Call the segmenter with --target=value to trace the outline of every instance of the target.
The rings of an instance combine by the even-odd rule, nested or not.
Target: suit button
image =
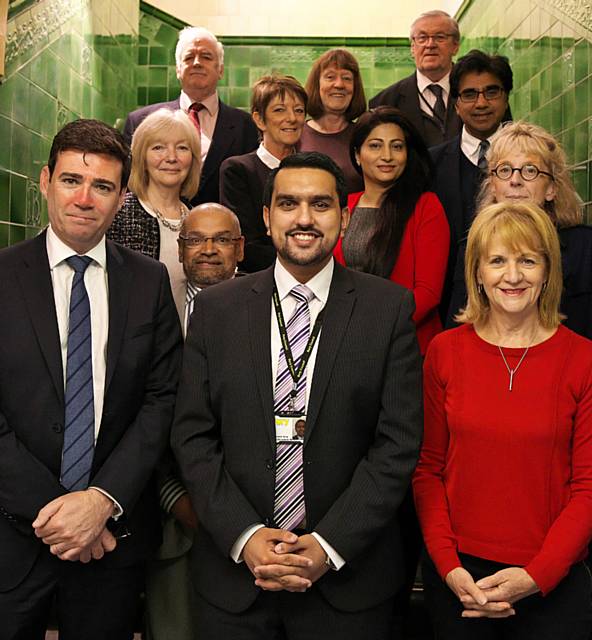
[[[269,527],[268,528],[272,526],[272,522],[270,518],[266,518],[264,521],[264,522],[265,527]]]
[[[52,430],[56,433],[61,433],[63,430],[63,425],[60,423],[57,422],[52,424]]]
[[[266,468],[269,470],[273,470],[274,468],[274,461],[271,459],[267,459],[265,463]]]

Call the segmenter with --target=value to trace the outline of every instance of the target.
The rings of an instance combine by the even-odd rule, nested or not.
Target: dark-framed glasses
[[[219,248],[227,248],[240,240],[243,236],[233,237],[225,235],[211,236],[192,235],[188,236],[183,235],[179,235],[179,238],[183,241],[186,246],[193,248],[197,248],[207,244],[210,239],[214,245]]]
[[[503,87],[496,85],[487,86],[484,90],[479,90],[470,88],[464,90],[459,93],[459,98],[462,102],[471,103],[476,102],[481,93],[487,101],[497,100],[502,95],[504,91]]]
[[[519,172],[523,180],[528,181],[533,181],[540,175],[546,175],[553,180],[552,174],[546,171],[540,170],[535,164],[526,164],[521,167],[513,167],[508,163],[502,163],[490,172],[501,180],[506,181],[510,180],[515,171]]]
[[[454,36],[454,34],[448,33],[441,33],[431,34],[421,33],[415,36],[412,36],[411,40],[415,43],[423,46],[427,44],[431,38],[435,44],[441,44],[445,43],[448,39]]]

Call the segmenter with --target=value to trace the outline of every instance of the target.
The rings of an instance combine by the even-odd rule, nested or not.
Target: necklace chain
[[[528,352],[530,345],[526,348],[519,361],[517,365],[513,369],[509,367],[508,363],[501,347],[498,344],[498,348],[502,358],[507,370],[510,377],[509,382],[509,391],[512,391],[513,385],[513,378],[515,374],[525,358]]]
[[[183,204],[181,204],[179,209],[180,213],[180,219],[178,223],[174,223],[165,218],[163,214],[159,210],[152,206],[152,208],[156,216],[163,226],[169,229],[174,232],[178,232],[179,231],[184,220],[188,213],[187,207]]]

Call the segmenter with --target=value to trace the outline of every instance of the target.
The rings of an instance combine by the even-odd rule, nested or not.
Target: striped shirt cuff
[[[180,497],[188,492],[177,478],[173,476],[169,476],[164,482],[160,490],[160,507],[167,513],[169,514],[174,504]]]

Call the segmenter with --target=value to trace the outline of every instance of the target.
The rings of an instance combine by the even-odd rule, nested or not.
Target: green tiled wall
[[[8,25],[5,80],[0,87],[0,248],[37,234],[47,221],[45,206],[38,188],[39,171],[47,159],[52,138],[62,125],[78,117],[94,117],[112,124],[122,121],[129,109],[135,106],[135,81],[139,9],[137,0],[42,0],[9,17]]]
[[[592,18],[591,12],[582,14],[583,3],[575,0],[499,0],[495,3],[485,0],[474,0],[461,7],[459,20],[463,39],[461,53],[475,47],[496,50],[510,59],[514,73],[514,90],[510,101],[515,119],[525,119],[545,127],[560,140],[573,167],[573,178],[579,194],[586,205],[587,222],[592,223]]]
[[[358,58],[368,99],[383,88],[412,72],[414,66],[406,39],[324,38],[299,39],[295,38],[259,38],[221,37],[225,47],[225,73],[219,85],[220,98],[233,106],[248,109],[250,100],[250,88],[258,78],[273,71],[291,74],[304,83],[314,60],[327,49],[340,46],[347,48]],[[183,24],[151,9],[142,3],[139,55],[137,101],[139,105],[175,99],[179,93],[179,86],[175,72],[174,50],[179,30]]]

